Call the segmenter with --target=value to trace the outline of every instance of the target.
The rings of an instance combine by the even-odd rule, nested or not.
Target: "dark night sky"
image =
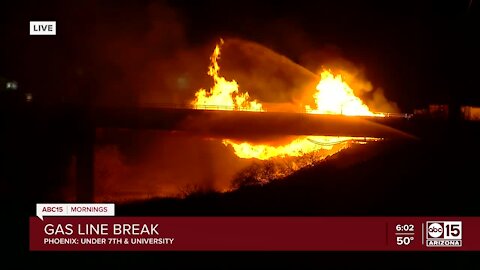
[[[459,0],[445,1],[303,1],[212,1],[160,1],[160,7],[168,6],[182,26],[184,39],[181,46],[193,47],[211,43],[219,37],[238,37],[258,42],[298,62],[304,52],[326,47],[333,47],[340,51],[343,57],[364,68],[370,81],[384,88],[387,98],[398,103],[404,112],[435,102],[456,102],[480,105],[480,93],[476,82],[479,44],[478,39],[478,1]],[[115,29],[131,33],[148,23],[145,18],[149,6],[159,1],[2,1],[0,5],[1,15],[0,75],[14,78],[44,100],[59,101],[82,98],[71,85],[88,85],[82,74],[88,74],[93,81],[102,81],[103,59],[95,50],[105,39],[99,29]],[[28,24],[29,20],[57,20],[57,37],[32,37],[28,35]],[[142,47],[142,38],[136,45]]]

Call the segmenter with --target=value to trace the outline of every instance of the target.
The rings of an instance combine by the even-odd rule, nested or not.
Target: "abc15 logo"
[[[427,239],[435,239],[456,240],[462,240],[462,221],[427,221],[426,223],[427,235],[426,233]]]

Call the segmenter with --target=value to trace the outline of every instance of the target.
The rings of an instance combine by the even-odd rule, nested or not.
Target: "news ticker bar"
[[[174,251],[386,251],[480,251],[480,217],[46,217],[42,220],[37,217],[30,217],[30,251],[77,251],[124,250],[139,251],[143,250]]]

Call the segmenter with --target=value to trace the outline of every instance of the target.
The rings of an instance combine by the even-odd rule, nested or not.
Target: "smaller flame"
[[[240,110],[263,111],[262,104],[255,100],[251,101],[248,92],[243,93],[239,93],[239,85],[235,80],[229,81],[219,75],[220,68],[218,64],[218,59],[220,59],[220,47],[223,43],[222,39],[219,45],[217,44],[210,59],[211,59],[211,63],[209,67],[208,75],[212,77],[214,81],[214,87],[208,90],[202,88],[195,93],[195,98],[191,103],[194,109],[226,110]]]

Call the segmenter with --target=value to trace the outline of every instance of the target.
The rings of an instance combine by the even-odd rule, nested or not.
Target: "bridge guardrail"
[[[233,106],[215,105],[193,105],[189,104],[169,103],[142,103],[143,106],[162,108],[170,108],[187,109],[210,110],[214,110],[237,111],[242,111],[265,112],[281,112],[279,111],[268,111],[264,109],[241,108]],[[382,113],[386,117],[399,118],[403,118],[410,119],[414,114],[402,113]],[[307,110],[303,112],[299,111],[298,113],[310,113],[315,110]]]

